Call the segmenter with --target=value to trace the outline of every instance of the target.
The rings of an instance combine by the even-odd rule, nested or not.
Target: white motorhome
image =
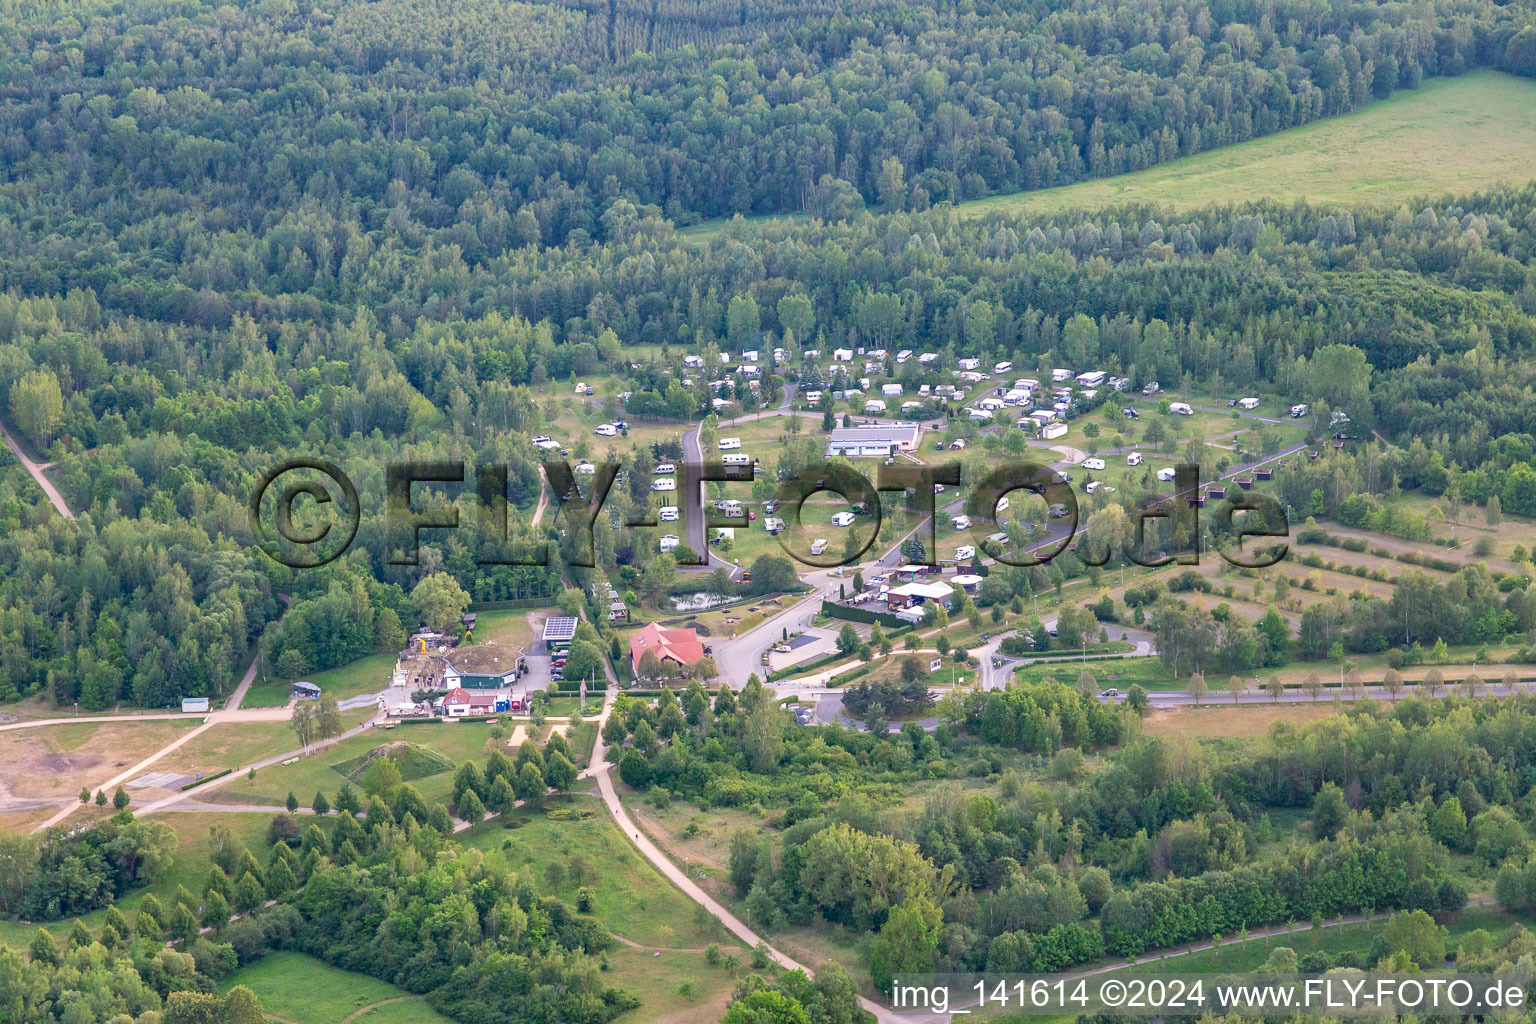
[[[971,525],[971,520],[969,516],[962,514],[952,517],[952,525],[954,529],[959,530],[969,529]]]
[[[1192,415],[1194,410],[1189,404],[1180,402],[1170,403],[1169,410],[1173,413],[1187,416]]]
[[[975,550],[974,546],[963,546],[956,549],[955,554],[956,561],[964,561],[975,557]]]
[[[812,541],[810,548],[810,553],[814,556],[822,555],[826,550],[828,546],[828,541],[822,538],[818,538]]]
[[[1292,418],[1301,418],[1307,415],[1309,408],[1307,404],[1297,404],[1290,407],[1290,414]]]
[[[668,522],[678,521],[680,517],[680,511],[677,506],[664,506],[659,509],[659,517],[661,521]]]

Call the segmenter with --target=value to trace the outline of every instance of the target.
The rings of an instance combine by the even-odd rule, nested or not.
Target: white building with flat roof
[[[826,456],[869,457],[889,457],[899,452],[915,451],[921,442],[922,428],[919,424],[895,424],[891,425],[840,428],[832,431],[826,452]]]

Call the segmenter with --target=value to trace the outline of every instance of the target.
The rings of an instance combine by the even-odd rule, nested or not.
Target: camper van
[[[971,525],[971,521],[969,516],[963,514],[952,517],[952,525],[955,530],[962,530],[969,529]]]
[[[1290,416],[1293,418],[1301,418],[1307,415],[1309,408],[1307,404],[1297,404],[1290,407]]]
[[[1104,459],[1093,457],[1085,460],[1082,464],[1083,468],[1094,471],[1102,471],[1107,467]]]
[[[1188,416],[1193,414],[1193,409],[1189,404],[1180,402],[1175,402],[1169,404],[1169,411],[1176,414]]]
[[[956,549],[955,554],[955,558],[957,562],[962,562],[974,558],[976,549],[972,546],[963,546]]]
[[[741,439],[737,437],[721,438],[718,443],[718,446],[721,451],[740,450],[741,446]]]
[[[1134,452],[1127,455],[1127,466],[1138,466],[1142,464],[1143,456],[1139,453]]]
[[[835,525],[841,527],[848,527],[852,525],[856,518],[853,512],[848,511],[844,511],[833,514],[831,522]]]
[[[727,466],[744,466],[750,464],[751,458],[748,454],[741,453],[723,455],[722,460],[723,464]]]
[[[818,556],[824,553],[827,549],[828,545],[828,540],[821,538],[817,538],[811,543],[810,552],[813,556]]]

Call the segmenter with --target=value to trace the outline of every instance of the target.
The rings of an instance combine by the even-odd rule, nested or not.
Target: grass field
[[[381,654],[368,656],[330,670],[306,675],[301,678],[320,686],[325,695],[341,699],[379,691],[388,688],[395,659],[394,655]],[[290,701],[292,680],[272,678],[265,681],[254,682],[247,695],[242,707],[269,707],[286,705]]]
[[[21,797],[74,796],[82,786],[94,787],[200,724],[198,719],[133,722],[85,723],[43,726],[0,733],[0,763],[6,766],[5,777],[0,785]]]
[[[594,914],[609,930],[650,949],[698,949],[712,942],[737,945],[714,919],[702,924],[695,920],[693,903],[669,883],[633,849],[595,800],[577,797],[565,805],[575,813],[594,812],[591,817],[554,820],[543,815],[531,815],[520,829],[505,829],[499,819],[492,819],[460,834],[458,840],[504,862],[509,868],[529,871],[541,891],[574,902],[580,884],[568,878],[573,858],[583,859],[589,872],[586,882],[595,892]],[[559,863],[564,874],[557,883],[549,875],[549,865]]]
[[[250,988],[260,1001],[265,1013],[296,1024],[339,1024],[354,1018],[363,1024],[383,1024],[408,1021],[412,1024],[448,1024],[449,1019],[435,1012],[421,996],[414,996],[392,985],[366,975],[338,969],[317,959],[296,953],[282,952],[270,955],[226,979],[224,991],[240,983]]]
[[[1428,80],[1417,91],[1403,92],[1354,112],[1128,174],[1051,189],[997,196],[958,204],[955,211],[967,217],[994,214],[1049,214],[1070,208],[1098,208],[1131,203],[1152,203],[1178,210],[1263,199],[1284,202],[1304,199],[1315,204],[1394,207],[1412,198],[1475,191],[1501,183],[1524,184],[1536,175],[1536,82],[1492,71],[1478,71],[1454,78]],[[679,233],[704,242],[725,224],[714,220]]]
[[[309,806],[317,790],[324,791],[331,799],[346,778],[333,767],[364,756],[378,746],[400,742],[417,744],[457,765],[468,758],[484,763],[490,727],[482,723],[446,722],[441,724],[402,727],[392,731],[371,730],[289,765],[275,765],[258,771],[254,779],[241,778],[207,795],[210,802],[233,803],[281,804],[290,790],[295,793],[303,806]],[[413,784],[429,803],[446,797],[451,790],[451,769],[416,779]]]

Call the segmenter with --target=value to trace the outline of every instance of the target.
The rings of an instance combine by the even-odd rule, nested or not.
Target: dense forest
[[[1239,746],[1142,737],[1135,712],[1111,709],[1063,685],[1029,685],[941,700],[936,735],[912,725],[885,737],[830,728],[789,729],[767,692],[753,683],[737,696],[724,691],[713,700],[697,685],[652,707],[623,699],[604,729],[625,781],[649,790],[652,800],[764,808],[771,829],[737,834],[730,855],[730,880],[766,931],[823,920],[875,935],[869,958],[877,985],[899,970],[1053,971],[1111,956],[1133,955],[1251,929],[1366,910],[1436,913],[1464,906],[1470,877],[1498,885],[1499,900],[1512,910],[1531,906],[1531,744],[1536,736],[1536,704],[1528,696],[1501,702],[1410,698],[1389,707],[1366,703],[1322,723],[1296,728],[1277,723],[1267,736]],[[917,806],[902,797],[924,779],[940,780]],[[959,780],[999,777],[1000,785],[984,794],[968,790]],[[1033,753],[1020,770],[999,752],[1021,746]],[[1399,950],[1390,946],[1346,965],[1366,967]],[[1295,828],[1272,825],[1270,815],[1300,821]],[[1105,752],[1091,771],[1084,752]]]
[[[55,517],[14,464],[0,473],[0,701],[42,692],[89,709],[229,692],[261,640],[297,674],[391,648],[414,622],[407,594],[420,579],[445,569],[478,601],[555,596],[559,575],[540,566],[480,565],[467,537],[429,544],[416,567],[391,564],[406,545],[370,513],[349,555],[323,569],[294,574],[256,552],[244,502],[276,457],[319,455],[350,467],[366,509],[382,509],[387,461],[409,457],[507,464],[511,547],[527,553],[540,476],[528,437],[551,429],[546,383],[613,373],[629,392],[631,416],[676,421],[705,416],[717,392],[677,377],[677,355],[784,346],[790,361],[757,392],[732,376],[728,392],[746,408],[822,371],[799,353],[849,342],[934,350],[938,362],[898,368],[903,385],[944,382],[962,354],[1021,366],[1098,366],[1170,385],[1249,389],[1313,403],[1316,429],[1337,409],[1379,438],[1291,475],[1285,500],[1308,513],[1414,537],[1424,526],[1392,500],[1409,491],[1536,515],[1530,352],[1536,339],[1536,191],[1529,188],[1356,211],[1267,204],[1177,214],[1135,206],[1038,218],[956,215],[950,200],[1130,168],[1347,109],[1420,79],[1486,65],[1530,73],[1536,41],[1525,7],[1481,3],[1126,5],[1087,1],[1064,9],[998,4],[560,5],[458,6],[424,12],[400,4],[77,7],[13,14],[0,101],[6,150],[0,195],[0,391],[8,425],[51,469],[77,518]],[[679,223],[721,212],[809,207],[829,220],[730,224],[705,239],[679,236]],[[617,511],[642,504],[657,454],[634,449]],[[598,526],[603,565],[634,570],[643,544]],[[809,437],[765,469],[765,488],[820,456]],[[1502,609],[1466,636],[1528,629],[1520,598]],[[1086,570],[1064,558],[1061,571],[1016,579],[1002,603]],[[630,571],[624,584],[664,590],[667,573]],[[418,487],[423,506],[447,504],[453,491]],[[1089,500],[1089,514],[1138,496]]]

